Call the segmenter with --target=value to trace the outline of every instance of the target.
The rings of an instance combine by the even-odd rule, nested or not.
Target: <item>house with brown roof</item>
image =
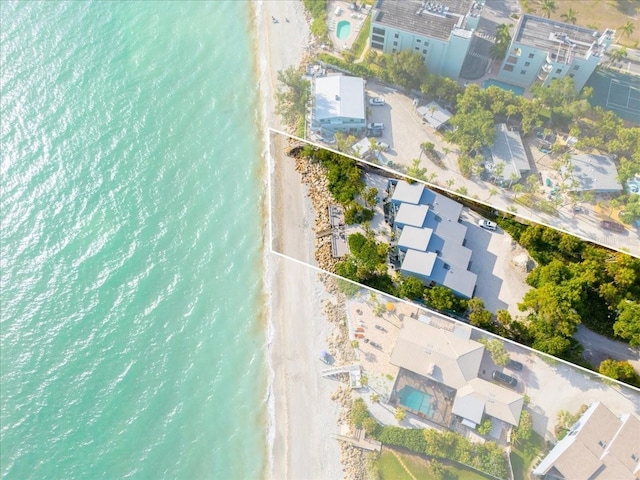
[[[596,402],[589,407],[562,440],[557,444],[534,470],[533,474],[548,480],[607,480],[612,479],[635,480],[640,478],[640,419],[629,413],[618,417],[602,403]]]
[[[482,421],[485,415],[502,421],[509,425],[517,426],[524,403],[524,398],[521,394],[477,377],[485,350],[483,345],[471,339],[471,328],[466,325],[457,325],[449,330],[432,325],[428,316],[420,315],[419,319],[405,318],[396,343],[391,355],[390,363],[399,367],[401,372],[407,370],[432,381],[450,388],[455,391],[451,413],[457,416],[462,424],[474,430]]]

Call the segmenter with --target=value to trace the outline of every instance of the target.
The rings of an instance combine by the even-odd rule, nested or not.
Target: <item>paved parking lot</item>
[[[488,353],[484,357],[480,368],[479,377],[489,380],[493,370],[501,370],[518,380],[518,385],[515,390],[529,397],[534,430],[548,439],[553,439],[553,431],[559,410],[566,410],[574,414],[584,404],[600,401],[618,415],[628,412],[640,413],[640,395],[629,387],[605,383],[600,376],[562,361],[550,358],[504,339],[504,345],[511,358],[523,364],[523,370],[518,372],[502,367],[496,367]],[[479,330],[474,330],[472,338],[476,340],[483,337],[495,338]]]
[[[390,145],[389,151],[384,153],[383,163],[392,162],[392,168],[404,173],[414,159],[421,158],[421,167],[426,168],[428,183],[441,188],[459,193],[461,188],[466,196],[504,211],[514,207],[518,217],[553,227],[587,240],[640,256],[640,232],[629,227],[623,234],[601,230],[600,223],[603,218],[592,204],[580,204],[584,212],[577,214],[573,212],[573,204],[568,200],[559,207],[555,215],[547,214],[513,202],[513,197],[511,192],[474,177],[467,179],[458,173],[457,160],[459,151],[455,145],[449,143],[438,133],[425,124],[415,110],[413,99],[392,89],[369,81],[366,88],[368,98],[377,97],[385,98],[385,106],[369,106],[369,122],[381,122],[385,125],[383,137],[378,139]],[[420,144],[426,141],[433,142],[445,168],[441,168],[421,154]],[[534,147],[529,147],[535,164],[554,163],[551,158]],[[529,138],[524,141],[530,143]]]
[[[506,309],[514,316],[523,314],[517,308],[518,302],[522,301],[523,296],[531,287],[525,283],[526,273],[513,263],[514,254],[521,253],[510,235],[499,228],[493,232],[485,230],[478,226],[478,222],[482,217],[476,213],[465,208],[462,215],[462,223],[467,226],[466,244],[473,252],[469,269],[478,276],[475,295],[483,300],[487,309],[494,313],[500,309]]]

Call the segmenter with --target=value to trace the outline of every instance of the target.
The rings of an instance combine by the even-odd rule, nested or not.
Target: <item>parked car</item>
[[[515,371],[522,371],[523,369],[523,364],[517,361],[513,360],[510,359],[506,364],[506,368],[508,368]]]
[[[379,141],[376,141],[377,145],[380,149],[381,151],[386,152],[390,147],[387,143]]]
[[[481,219],[478,223],[479,226],[487,230],[495,231],[497,228],[497,224],[488,220],[484,219]]]
[[[383,130],[384,128],[384,124],[382,123],[377,123],[373,122],[375,123],[369,123],[367,126],[368,129],[372,129],[372,130],[376,129]]]
[[[497,381],[503,383],[512,387],[516,387],[517,385],[517,379],[513,377],[496,370],[492,372],[492,378]]]
[[[608,221],[603,221],[605,220],[601,221],[601,228],[621,233],[625,231],[625,227],[622,225],[616,222]]]
[[[384,99],[379,97],[375,97],[370,99],[369,104],[373,106],[381,106],[385,105],[385,101]]]
[[[367,129],[367,136],[372,137],[378,138],[383,136],[383,130],[381,129]]]

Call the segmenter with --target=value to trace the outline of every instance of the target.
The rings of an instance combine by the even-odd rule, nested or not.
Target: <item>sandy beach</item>
[[[319,376],[324,365],[319,358],[319,352],[326,347],[325,340],[332,328],[322,312],[322,299],[326,295],[314,269],[291,260],[266,252],[267,280],[266,290],[270,298],[270,337],[269,350],[271,373],[268,400],[270,415],[270,444],[268,476],[275,479],[338,479],[344,477],[340,456],[340,445],[330,435],[338,430],[336,425],[340,407],[330,399],[339,384]],[[300,64],[310,40],[309,29],[301,2],[296,0],[282,1],[269,0],[256,4],[257,46],[260,64],[260,87],[263,103],[262,118],[267,127],[282,129],[280,120],[274,113],[274,96],[277,86],[277,71]],[[296,257],[313,263],[313,238],[308,238],[309,228],[287,229],[287,236],[279,236],[283,222],[313,223],[313,211],[311,206],[300,202],[306,195],[293,161],[282,156],[285,138],[265,131],[265,143],[276,138],[268,153],[273,175],[271,188],[287,194],[278,196],[280,204],[273,205],[275,235],[280,242],[286,242],[286,251],[295,251]]]

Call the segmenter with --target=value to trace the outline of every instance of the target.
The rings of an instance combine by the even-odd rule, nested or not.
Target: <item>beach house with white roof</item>
[[[396,234],[398,255],[400,262],[400,273],[418,278],[428,286],[441,285],[451,289],[456,294],[466,298],[471,298],[474,292],[477,278],[476,274],[467,270],[471,261],[472,251],[464,246],[467,228],[459,220],[463,205],[428,189],[423,184],[392,180],[388,188],[393,190],[390,201],[390,219]]]
[[[362,78],[343,75],[332,75],[324,77],[318,77],[313,80],[313,92],[312,99],[313,103],[311,129],[324,138],[331,138],[335,133],[340,132],[357,135],[363,132],[366,127],[366,108],[364,82]]]

